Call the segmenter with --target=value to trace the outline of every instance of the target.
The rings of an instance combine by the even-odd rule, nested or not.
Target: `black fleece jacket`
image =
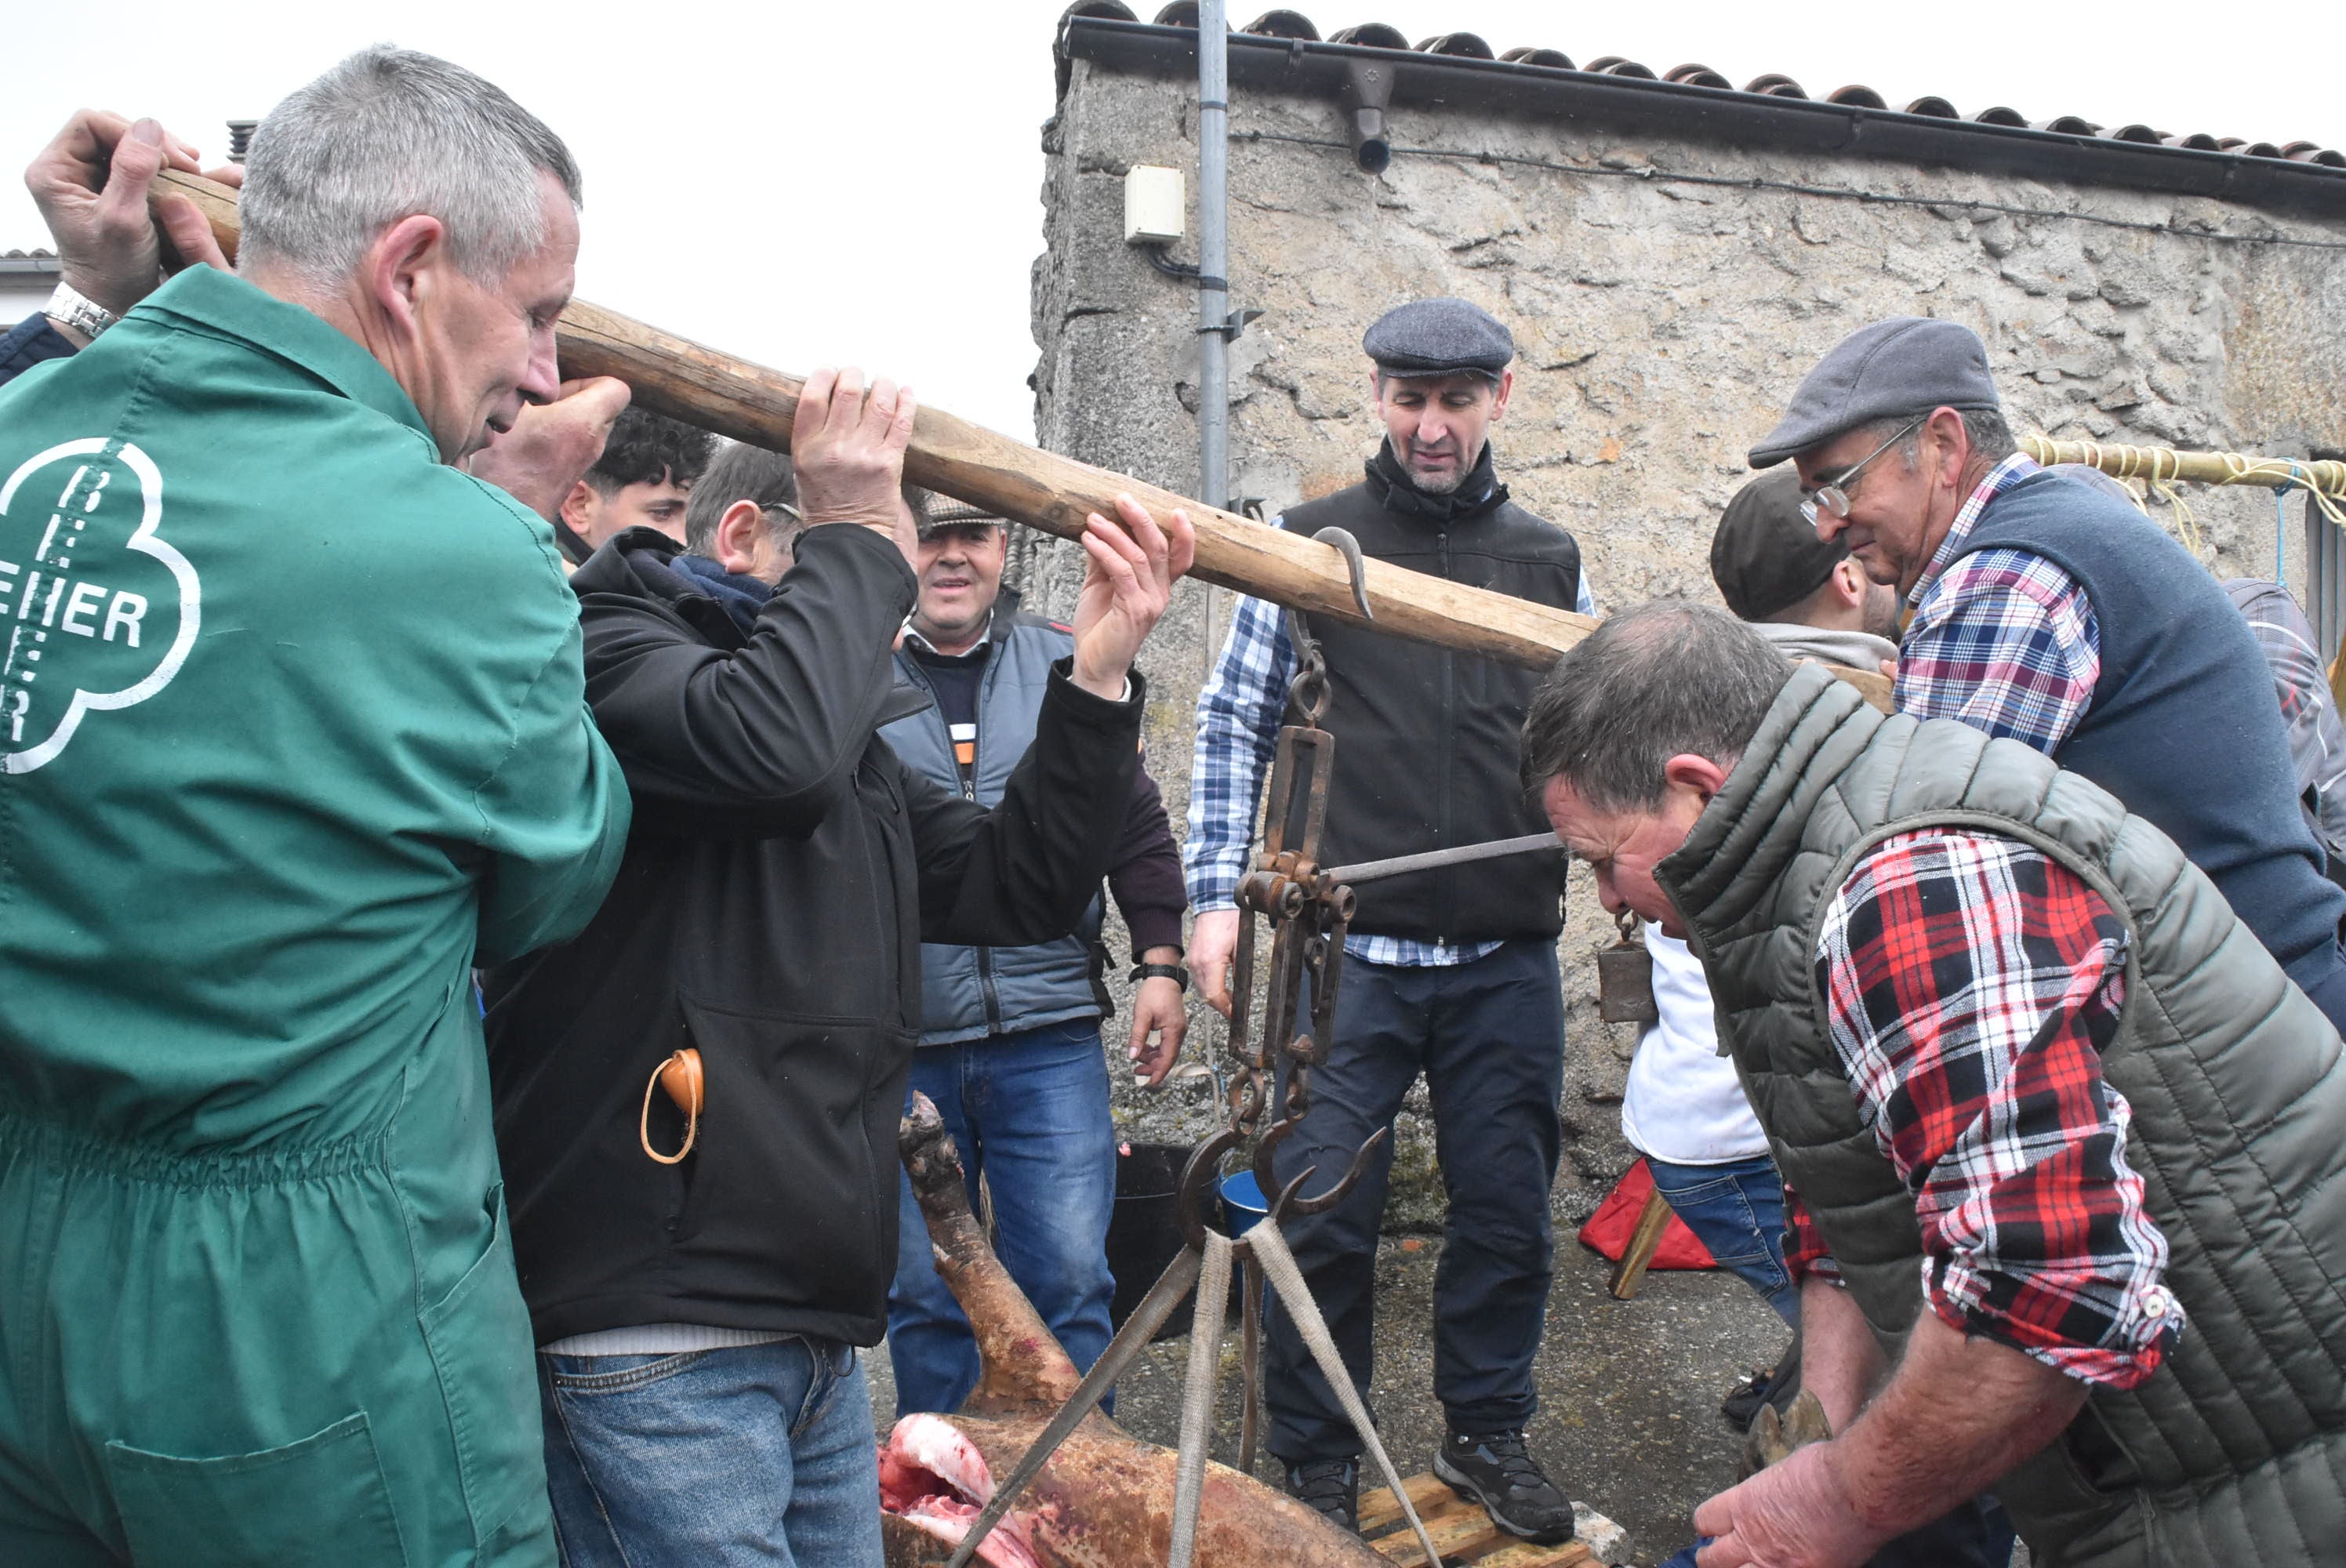
[[[915,598],[916,580],[892,543],[868,529],[840,525],[809,530],[793,570],[745,633],[703,583],[670,565],[678,546],[648,528],[609,541],[571,579],[581,602],[588,703],[625,769],[636,806],[626,860],[605,906],[581,937],[489,975],[487,1027],[496,1125],[521,1280],[539,1340],[663,1321],[802,1332],[870,1345],[881,1339],[896,1247],[897,1122],[920,1022],[920,942],[1020,945],[1065,934],[1076,924],[1115,853],[1122,819],[1091,805],[1129,796],[1144,694],[1107,703],[1054,676],[1032,748],[991,812],[905,768],[875,729],[911,710],[894,687],[890,642]],[[672,1051],[700,1052],[708,1099],[691,1155],[673,1167],[654,1163],[638,1145],[647,1082]],[[656,1094],[648,1115],[651,1143],[667,1153],[683,1141],[682,1119]]]

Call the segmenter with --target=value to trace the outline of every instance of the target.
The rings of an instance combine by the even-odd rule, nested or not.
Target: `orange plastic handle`
[[[704,1105],[705,1083],[700,1056],[696,1049],[687,1048],[675,1052],[655,1070],[647,1084],[639,1121],[639,1141],[647,1156],[661,1165],[678,1165],[691,1151],[697,1138],[698,1121]],[[688,1120],[684,1143],[674,1155],[664,1155],[651,1145],[648,1134],[648,1113],[654,1090],[663,1090]]]

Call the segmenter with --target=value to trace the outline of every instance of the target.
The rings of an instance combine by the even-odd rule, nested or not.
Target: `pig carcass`
[[[946,1562],[993,1493],[994,1477],[1006,1476],[1081,1380],[1076,1369],[993,1253],[970,1209],[957,1151],[932,1104],[919,1095],[901,1127],[901,1151],[932,1239],[933,1260],[972,1324],[984,1372],[958,1414],[913,1414],[897,1422],[880,1451],[882,1501],[888,1568],[928,1568]],[[1135,1568],[1165,1562],[1169,1549],[1177,1454],[1138,1439],[1096,1410],[1076,1429],[980,1546],[977,1561],[995,1568]],[[1232,1469],[1208,1464],[1196,1544],[1196,1568],[1385,1568],[1385,1559],[1301,1503]]]

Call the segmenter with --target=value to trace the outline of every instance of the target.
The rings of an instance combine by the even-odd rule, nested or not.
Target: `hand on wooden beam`
[[[1173,584],[1190,568],[1195,554],[1195,533],[1184,510],[1172,510],[1162,526],[1129,494],[1118,494],[1116,503],[1122,527],[1096,513],[1087,517],[1083,544],[1089,559],[1074,620],[1073,680],[1086,690],[1109,700],[1120,700],[1133,657],[1168,605]]]
[[[852,366],[841,370],[818,368],[801,390],[790,440],[801,514],[807,527],[842,523],[865,525],[894,540],[912,569],[918,571],[917,532],[902,495],[905,455],[919,408],[911,390],[882,377],[866,388],[862,370]]]
[[[26,169],[26,185],[56,245],[61,281],[113,315],[125,314],[157,287],[167,271],[187,265],[228,266],[205,216],[189,198],[157,189],[157,178],[166,168],[191,173],[198,168],[196,150],[149,118],[133,122],[104,110],[78,110]],[[230,186],[240,184],[241,169],[232,165],[208,177]]]

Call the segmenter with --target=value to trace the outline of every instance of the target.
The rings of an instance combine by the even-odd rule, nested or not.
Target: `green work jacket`
[[[501,491],[441,463],[417,409],[381,363],[334,327],[226,273],[194,267],[172,280],[78,356],[41,365],[0,390],[0,1113],[99,1137],[184,1151],[321,1143],[386,1125],[419,1059],[454,1043],[479,1056],[469,970],[571,935],[591,917],[620,861],[629,814],[622,776],[584,708],[578,617],[548,525]]]

